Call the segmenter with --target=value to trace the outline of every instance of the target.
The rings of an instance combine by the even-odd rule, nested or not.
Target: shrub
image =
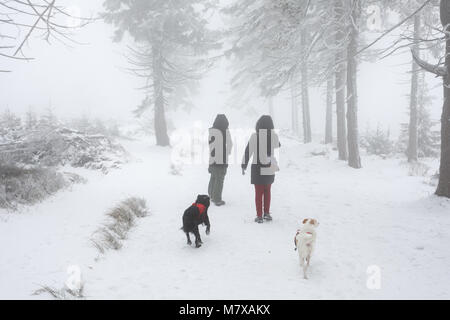
[[[389,155],[393,152],[394,148],[394,143],[390,139],[390,135],[389,131],[385,132],[379,128],[375,131],[367,131],[365,135],[361,138],[361,146],[366,150],[369,155],[376,155],[385,157]]]
[[[106,172],[111,168],[116,168],[125,162],[126,152],[122,146],[103,135],[97,134],[87,134],[61,127],[41,127],[31,130],[20,130],[16,136],[4,136],[3,141],[0,145],[0,155],[7,155],[15,163],[22,163],[34,165],[50,166],[69,165],[73,167],[82,167],[100,170]]]
[[[64,176],[51,168],[33,167],[25,167],[17,165],[0,162],[0,207],[5,208],[16,208],[17,204],[23,204],[27,205],[34,204],[57,192],[67,186]]]

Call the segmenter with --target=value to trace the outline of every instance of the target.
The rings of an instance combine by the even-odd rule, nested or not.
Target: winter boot
[[[271,213],[264,213],[264,220],[271,221],[273,220],[270,214]]]
[[[218,206],[222,206],[226,204],[226,202],[222,200],[214,202],[215,205]]]
[[[255,218],[255,222],[260,224],[263,223],[263,218],[259,216]]]

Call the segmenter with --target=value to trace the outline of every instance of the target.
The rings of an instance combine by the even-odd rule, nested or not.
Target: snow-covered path
[[[298,299],[341,298],[345,299],[414,298],[449,298],[450,268],[450,202],[431,196],[433,188],[423,182],[425,178],[407,176],[407,167],[399,167],[399,160],[364,159],[364,170],[354,171],[341,162],[321,156],[313,157],[310,152],[314,146],[305,146],[285,139],[280,160],[281,170],[273,187],[273,222],[260,225],[254,223],[253,190],[248,176],[242,176],[238,166],[230,166],[225,183],[224,198],[228,205],[219,208],[212,206],[209,212],[212,226],[210,236],[206,236],[202,227],[203,247],[199,249],[186,246],[184,234],[180,231],[182,213],[193,201],[197,194],[206,192],[208,180],[206,166],[185,166],[181,176],[169,175],[169,150],[143,146],[143,142],[134,142],[127,147],[137,160],[106,176],[92,174],[87,185],[75,186],[71,192],[64,192],[20,215],[9,216],[0,221],[1,260],[0,265],[0,298],[34,298],[29,294],[41,284],[61,287],[66,277],[65,270],[71,263],[82,266],[86,298],[189,299]],[[124,198],[131,195],[145,197],[151,212],[130,234],[121,250],[108,253],[95,263],[95,251],[89,244],[89,237],[102,221],[105,211]],[[293,237],[300,222],[305,216],[319,219],[317,248],[312,261],[309,280],[304,281],[293,246]],[[381,270],[381,290],[367,289],[367,267],[376,264]]]

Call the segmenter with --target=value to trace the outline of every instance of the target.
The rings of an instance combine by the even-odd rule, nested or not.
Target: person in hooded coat
[[[208,170],[211,175],[208,187],[208,192],[212,202],[218,206],[226,205],[222,198],[223,185],[228,166],[228,159],[232,149],[232,141],[229,129],[229,122],[227,118],[224,114],[218,114],[212,126],[209,130],[209,143],[210,153],[209,168]]]
[[[274,130],[274,126],[272,118],[268,115],[263,115],[257,122],[255,131],[251,136],[249,141],[246,147],[242,164],[242,173],[244,176],[251,157],[253,159],[251,169],[251,182],[255,187],[255,200],[257,215],[255,222],[262,223],[264,220],[271,221],[272,217],[270,213],[271,197],[271,186],[274,182],[275,178],[275,172],[279,171],[278,163],[274,155],[275,148],[279,148],[281,145],[277,135]]]

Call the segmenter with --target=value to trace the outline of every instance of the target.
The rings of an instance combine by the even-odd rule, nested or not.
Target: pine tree
[[[392,153],[394,149],[394,145],[390,138],[390,130],[383,131],[378,124],[376,131],[371,131],[368,129],[364,135],[361,140],[361,146],[366,150],[368,154],[372,155],[376,155],[385,157]]]
[[[58,120],[52,109],[52,107],[48,107],[45,111],[41,116],[39,120],[39,124],[38,125],[43,128],[52,129],[58,126]]]
[[[400,0],[398,1],[385,1],[385,8],[389,9],[397,13],[400,19],[406,19],[404,24],[400,28],[401,34],[397,41],[391,46],[384,50],[383,55],[387,56],[395,52],[400,48],[404,47],[410,44],[411,49],[417,58],[426,53],[434,56],[438,56],[442,45],[435,41],[424,41],[424,37],[430,37],[439,27],[438,11],[434,9],[432,5],[425,6],[423,9],[411,16],[424,2],[420,0]],[[419,95],[421,94],[420,73],[420,68],[416,61],[412,58],[411,67],[411,80],[409,110],[409,117],[407,141],[408,146],[406,153],[409,162],[413,162],[417,161],[420,153],[419,146],[419,114],[421,106],[419,106]],[[438,3],[434,0],[432,2]]]
[[[429,109],[433,98],[430,96],[427,84],[425,80],[425,76],[423,72],[418,72],[417,109],[416,113],[417,121],[417,143],[416,150],[418,158],[431,157],[437,157],[439,153],[440,134],[438,128],[438,121],[431,120]],[[408,149],[410,146],[410,123],[401,123],[401,131],[398,144],[397,145],[397,150],[404,153],[408,157],[411,153]]]
[[[3,113],[0,118],[0,127],[5,130],[16,130],[20,128],[21,126],[21,119],[16,115],[9,110],[11,109],[6,109]]]
[[[270,0],[245,0],[235,2],[223,11],[231,18],[232,26],[229,32],[232,48],[227,51],[227,55],[233,62],[236,69],[236,74],[232,82],[238,96],[243,97],[242,90],[250,91],[249,84],[257,89],[257,96],[262,97],[270,102],[283,88],[290,89],[291,93],[292,119],[292,129],[295,134],[299,133],[298,109],[301,101],[301,110],[303,126],[303,134],[305,143],[311,142],[311,127],[309,99],[309,91],[311,71],[311,66],[305,61],[311,41],[311,29],[307,27],[306,20],[312,21],[313,15],[310,1]]]
[[[135,42],[130,55],[131,70],[138,76],[145,78],[145,97],[142,103],[136,110],[136,114],[140,116],[150,108],[154,107],[154,123],[157,146],[170,146],[170,140],[168,134],[166,116],[166,108],[174,96],[179,98],[185,90],[181,88],[188,88],[204,74],[211,66],[213,61],[207,57],[208,53],[220,47],[219,41],[220,37],[219,33],[210,29],[207,21],[204,17],[214,6],[215,1],[197,0],[174,0],[170,1],[162,0],[106,0],[104,4],[106,10],[105,21],[116,26],[115,41],[121,41],[126,33],[132,36]]]
[[[28,131],[29,130],[35,129],[38,123],[38,121],[36,113],[30,108],[29,108],[25,115],[25,127]]]

